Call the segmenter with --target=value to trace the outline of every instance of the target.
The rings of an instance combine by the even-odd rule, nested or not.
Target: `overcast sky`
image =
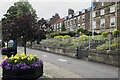
[[[77,11],[83,10],[81,9],[87,8],[91,6],[91,0],[41,0],[43,1],[39,0],[28,0],[33,7],[35,9],[38,16],[38,17],[48,19],[52,17],[52,15],[56,14],[54,13],[59,13],[59,14],[61,18],[67,15],[68,9],[70,8],[74,9],[75,13]],[[0,0],[0,17],[1,19],[6,12],[8,8],[14,4],[14,2],[19,1],[17,0]]]

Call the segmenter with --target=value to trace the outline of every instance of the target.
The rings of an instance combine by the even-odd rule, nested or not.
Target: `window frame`
[[[113,7],[110,7],[110,13],[116,12],[115,11],[115,6],[111,6]],[[114,9],[114,10],[113,11],[113,9]]]
[[[115,17],[111,17],[110,20],[110,26],[112,26],[110,27],[115,26]],[[111,25],[112,19],[114,20],[113,23],[114,21],[114,25]]]
[[[103,28],[105,27],[105,19],[101,19],[100,22],[100,27]],[[102,26],[103,24],[102,23],[104,22],[104,26]],[[103,22],[101,21],[104,20]]]
[[[101,8],[100,15],[104,15],[105,14],[105,10],[103,8],[102,10]]]

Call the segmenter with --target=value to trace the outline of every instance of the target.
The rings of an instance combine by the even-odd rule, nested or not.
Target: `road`
[[[118,78],[118,68],[113,66],[108,65],[95,62],[85,61],[78,59],[70,58],[72,57],[63,56],[51,53],[38,50],[28,49],[27,50],[27,54],[39,55],[38,56],[39,58],[46,62],[48,62],[55,65],[59,67],[67,70],[72,72],[85,78]],[[22,47],[18,47],[18,51],[19,51],[23,52],[23,48]]]

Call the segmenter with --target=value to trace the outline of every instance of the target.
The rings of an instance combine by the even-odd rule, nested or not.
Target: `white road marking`
[[[47,57],[47,55],[42,55],[43,57]]]
[[[58,61],[65,62],[68,60],[62,59],[58,59]]]

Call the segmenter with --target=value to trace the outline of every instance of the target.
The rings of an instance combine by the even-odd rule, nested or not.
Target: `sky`
[[[56,13],[57,13],[59,14],[61,18],[67,16],[68,12],[67,14],[69,8],[73,9],[75,11],[73,12],[79,11],[83,9],[88,8],[91,6],[91,0],[28,0],[32,6],[36,11],[38,17],[41,18],[49,19],[50,18]],[[18,1],[20,0],[0,0],[0,20],[6,12],[9,7],[12,6],[13,6],[14,2]]]

